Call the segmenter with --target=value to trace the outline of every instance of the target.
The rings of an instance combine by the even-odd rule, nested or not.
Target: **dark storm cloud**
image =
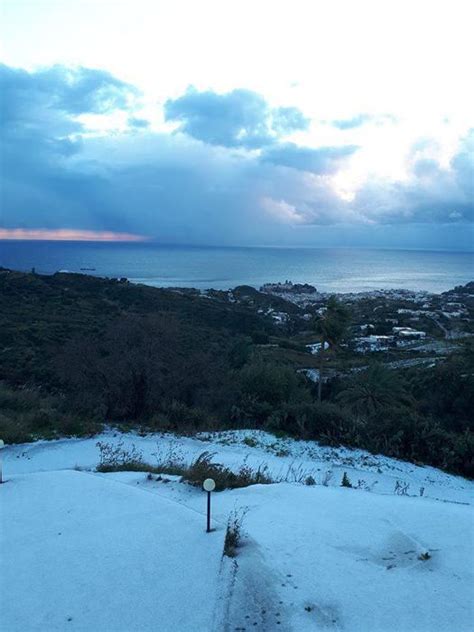
[[[74,116],[82,114],[100,114],[125,107],[136,94],[136,89],[105,72],[83,68],[70,69],[58,66],[33,72],[0,65],[0,89],[2,96],[2,120],[1,124],[2,154],[1,222],[3,226],[75,227],[90,222],[95,227],[113,219],[113,211],[101,199],[108,182],[99,169],[79,169],[71,167],[70,160],[83,148],[83,126]]]
[[[180,123],[179,131],[205,143],[230,147],[241,147],[249,149],[259,148],[274,143],[278,136],[308,128],[309,122],[297,108],[291,107],[271,109],[261,95],[249,90],[237,89],[225,94],[219,94],[212,91],[200,92],[191,87],[185,94],[176,99],[166,101],[164,108],[166,120]]]
[[[2,93],[2,118],[5,124],[24,119],[34,108],[47,109],[59,113],[77,115],[85,113],[101,114],[116,109],[126,109],[130,97],[138,92],[135,88],[119,80],[106,71],[80,67],[71,69],[58,65],[31,73],[21,69],[11,68],[2,64],[0,68],[0,86]]]
[[[262,161],[299,170],[322,174],[332,173],[337,171],[340,161],[352,155],[359,148],[354,145],[349,145],[338,147],[330,147],[313,148],[301,147],[291,143],[285,143],[276,145],[262,150],[261,157]]]
[[[82,114],[102,114],[117,109],[125,109],[130,99],[136,94],[136,89],[115,78],[107,72],[84,68],[69,69],[59,66],[32,72],[0,65],[0,85],[2,113],[1,122],[2,140],[13,154],[18,154],[21,147],[25,161],[36,160],[35,153],[50,155],[70,155],[80,148],[80,140],[74,137],[83,131],[83,126],[75,117]]]

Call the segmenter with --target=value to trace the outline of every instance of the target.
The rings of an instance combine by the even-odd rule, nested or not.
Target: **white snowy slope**
[[[357,451],[327,448],[312,443],[277,439],[263,432],[240,432],[217,433],[196,439],[159,435],[143,437],[108,433],[93,439],[49,442],[7,447],[4,451],[5,484],[0,487],[0,630],[4,632],[74,631],[87,632],[170,631],[195,632],[344,630],[350,632],[471,632],[474,619],[474,548],[473,483],[447,473]],[[273,475],[292,480],[291,472],[311,472],[318,484],[312,487],[288,481],[213,494],[214,533],[205,534],[205,493],[176,480],[148,480],[145,473],[127,472],[104,474],[72,470],[77,467],[94,469],[98,462],[97,440],[135,445],[152,464],[154,452],[178,451],[188,461],[205,449],[216,453],[214,459],[237,469],[244,460],[253,467],[265,463]],[[230,512],[247,509],[243,524],[245,536],[237,558],[221,560],[225,527]],[[342,473],[346,471],[353,483],[364,479],[365,489],[340,488]],[[408,496],[393,495],[397,480],[409,485]],[[321,485],[328,472],[333,472],[328,486]]]
[[[291,439],[277,439],[267,432],[246,430],[215,433],[203,433],[194,438],[178,437],[171,434],[151,434],[144,437],[134,433],[123,434],[110,431],[89,439],[67,439],[56,441],[44,441],[7,447],[4,451],[5,471],[13,473],[23,473],[78,468],[95,469],[99,459],[98,441],[115,445],[121,443],[127,448],[134,446],[141,452],[146,463],[156,464],[156,453],[165,458],[172,452],[188,463],[205,450],[215,454],[215,460],[234,468],[238,468],[245,462],[255,469],[265,464],[273,477],[291,480],[298,479],[304,474],[312,475],[319,484],[327,474],[331,473],[330,485],[339,486],[344,470],[355,484],[360,480],[373,487],[375,493],[393,493],[397,481],[410,484],[408,495],[420,495],[421,489],[424,497],[448,501],[469,502],[474,498],[474,483],[458,476],[454,476],[431,467],[424,467],[355,449],[325,447],[311,441],[298,441]]]
[[[238,502],[251,508],[245,520],[248,532],[262,554],[263,562],[268,569],[268,582],[279,596],[269,616],[288,624],[288,629],[306,631],[321,629],[349,630],[353,632],[384,631],[469,631],[473,624],[472,513],[464,507],[401,497],[387,497],[348,489],[312,488],[282,484],[238,493]],[[429,560],[418,559],[426,552],[431,556]],[[267,628],[274,630],[269,620]]]
[[[205,534],[202,516],[176,503],[88,473],[61,471],[9,477],[8,482],[0,486],[1,528],[0,631],[5,632],[52,632],[57,631],[86,632],[211,630],[214,603],[207,595],[216,593],[224,532]]]

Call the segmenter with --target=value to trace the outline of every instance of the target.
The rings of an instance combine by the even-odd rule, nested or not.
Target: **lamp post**
[[[0,484],[3,483],[2,472],[2,462],[1,451],[5,446],[4,442],[1,438],[0,441]]]
[[[207,533],[211,532],[211,492],[215,490],[216,485],[214,480],[210,478],[204,480],[203,484],[203,488],[207,493],[207,526],[206,531]]]

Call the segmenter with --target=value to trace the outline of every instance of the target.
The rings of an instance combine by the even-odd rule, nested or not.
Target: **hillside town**
[[[351,317],[346,340],[341,343],[338,358],[328,355],[331,368],[325,371],[324,381],[343,376],[348,372],[363,370],[370,358],[382,362],[390,368],[401,368],[413,366],[432,367],[455,349],[457,345],[474,334],[474,281],[439,294],[401,289],[379,290],[356,293],[335,294],[337,300],[349,309]],[[228,291],[207,290],[200,293],[208,298],[240,305],[266,318],[284,334],[288,335],[288,347],[293,347],[293,359],[299,349],[300,365],[309,356],[314,360],[310,366],[300,366],[298,370],[314,382],[319,381],[319,369],[312,364],[318,362],[322,344],[315,332],[315,323],[325,315],[330,294],[318,291],[315,286],[305,283],[294,283],[287,280],[280,283],[266,283],[258,290],[249,286],[241,286]],[[269,346],[281,346],[281,341],[277,344],[264,338],[260,342]],[[324,342],[324,351],[329,351],[330,343]]]

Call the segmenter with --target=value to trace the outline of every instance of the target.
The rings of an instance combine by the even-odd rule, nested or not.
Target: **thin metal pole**
[[[3,440],[1,438],[0,440],[0,484],[3,483],[2,463],[2,451],[5,445]]]
[[[207,493],[207,532],[208,534],[211,530],[211,493],[209,490]]]

